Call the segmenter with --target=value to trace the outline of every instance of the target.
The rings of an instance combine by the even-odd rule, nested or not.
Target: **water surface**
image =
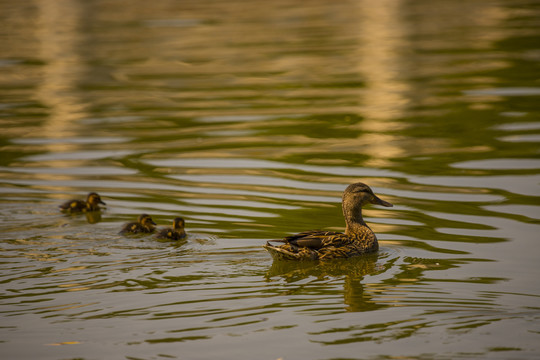
[[[540,354],[540,272],[538,267],[540,220],[540,45],[540,7],[537,1],[303,1],[98,1],[0,1],[0,128],[1,353],[7,358],[28,359],[211,359],[536,359]],[[381,198],[394,204],[394,208],[367,207],[363,215],[380,239],[380,252],[364,257],[320,263],[273,262],[261,246],[268,240],[309,229],[344,230],[339,197],[348,184],[359,181],[369,184]],[[145,236],[132,238],[118,235],[119,228],[145,211],[163,228],[177,216],[185,217],[189,239],[173,244]],[[108,205],[101,214],[70,216],[59,213],[57,205],[72,198],[82,198],[96,190]]]

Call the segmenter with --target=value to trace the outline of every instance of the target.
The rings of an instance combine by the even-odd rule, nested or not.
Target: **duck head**
[[[103,202],[98,194],[94,192],[92,192],[88,194],[87,199],[87,203],[95,207],[96,206],[99,204],[107,205]]]
[[[151,216],[150,216],[146,214],[141,214],[138,218],[138,223],[140,224],[144,227],[150,230],[153,230],[157,224],[152,220]]]
[[[348,209],[361,211],[362,206],[369,203],[379,205],[390,207],[394,206],[390,203],[381,199],[375,195],[370,187],[363,183],[360,182],[349,185],[343,193],[343,206],[344,210]]]
[[[173,224],[173,229],[176,230],[180,230],[184,229],[185,225],[185,222],[183,218],[179,217],[178,217],[174,219]]]

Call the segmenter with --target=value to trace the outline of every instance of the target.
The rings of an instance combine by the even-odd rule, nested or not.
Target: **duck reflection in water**
[[[148,214],[142,214],[138,216],[137,222],[133,222],[125,224],[119,234],[127,235],[128,234],[144,234],[153,233],[155,229],[156,224]]]
[[[324,260],[336,258],[347,258],[377,251],[378,243],[376,236],[364,221],[362,215],[362,207],[368,203],[380,205],[391,208],[393,205],[377,197],[367,185],[359,182],[348,186],[342,196],[342,209],[346,224],[345,233],[318,230],[302,232],[285,238],[281,240],[273,240],[262,246],[272,255],[275,260]],[[271,244],[271,242],[280,242],[285,244],[277,246]]]
[[[306,262],[274,261],[265,276],[267,281],[274,281],[276,277],[283,279],[287,284],[287,289],[296,294],[302,293],[304,291],[311,293],[315,291],[324,292],[335,294],[335,283],[343,281],[343,293],[345,310],[353,312],[364,311],[370,311],[386,307],[386,305],[378,303],[373,299],[375,292],[370,291],[369,286],[362,283],[365,275],[379,274],[386,271],[386,267],[378,263],[379,253],[373,253],[350,259],[337,259],[321,262]],[[307,286],[304,280],[309,278],[313,278]],[[298,286],[294,287],[295,282],[299,282]]]
[[[86,212],[85,215],[87,222],[91,224],[95,224],[101,221],[102,219],[101,212],[99,211],[95,211],[91,212]]]

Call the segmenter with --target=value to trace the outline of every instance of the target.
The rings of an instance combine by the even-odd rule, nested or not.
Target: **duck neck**
[[[343,209],[343,213],[346,223],[346,227],[345,234],[349,235],[361,233],[366,228],[368,228],[367,224],[364,221],[362,215],[362,210],[361,205],[360,207],[354,208]]]

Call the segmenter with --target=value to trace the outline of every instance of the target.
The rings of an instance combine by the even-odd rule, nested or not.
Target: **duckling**
[[[87,195],[86,201],[78,200],[71,200],[59,206],[62,211],[69,213],[82,213],[96,211],[100,211],[101,209],[99,206],[99,204],[107,205],[103,202],[98,194],[94,192],[92,192]]]
[[[172,228],[165,228],[158,232],[156,236],[157,239],[170,240],[180,240],[186,237],[185,228],[184,230],[185,224],[184,218],[178,217],[174,219]]]
[[[142,214],[138,216],[137,222],[133,222],[125,224],[119,234],[131,234],[150,233],[154,232],[156,223],[152,220],[151,216],[146,214]]]
[[[278,240],[269,241],[263,247],[271,254],[274,259],[299,260],[322,260],[334,258],[346,258],[377,251],[379,247],[376,236],[364,221],[362,215],[362,207],[368,203],[380,205],[391,208],[393,205],[377,197],[367,185],[359,182],[350,185],[345,189],[342,199],[342,209],[346,224],[345,233],[326,231],[306,231]],[[277,246],[271,244],[271,242],[280,242],[285,244]]]

